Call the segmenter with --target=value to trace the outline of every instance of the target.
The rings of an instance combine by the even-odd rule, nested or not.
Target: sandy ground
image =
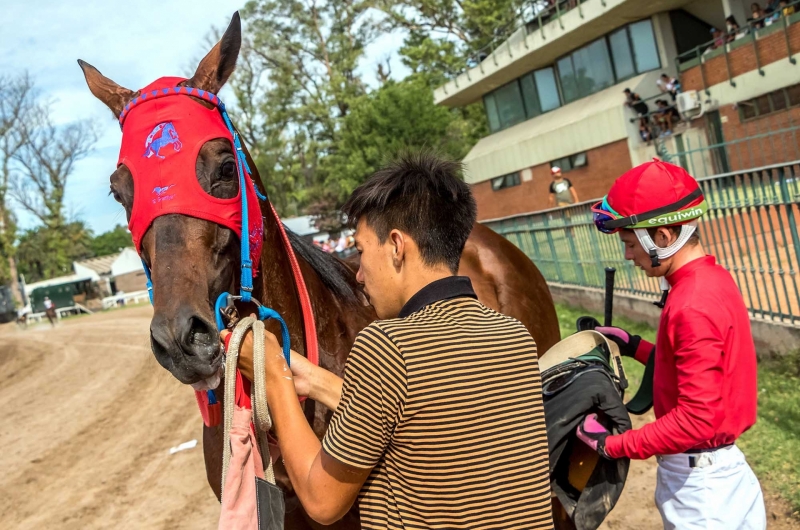
[[[0,528],[7,529],[179,528],[214,529],[220,508],[206,482],[201,446],[170,455],[169,448],[201,436],[201,423],[191,389],[181,385],[155,362],[148,344],[149,305],[63,321],[54,329],[42,325],[21,332],[13,324],[0,327],[0,407],[5,418],[0,424],[0,497],[4,506],[0,513]],[[654,461],[634,462],[621,500],[602,529],[645,530],[662,528],[653,500],[656,465]],[[767,499],[770,528],[780,530],[800,527],[786,515],[788,506],[768,494]]]

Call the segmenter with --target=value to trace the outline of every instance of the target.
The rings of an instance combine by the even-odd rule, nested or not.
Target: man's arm
[[[574,202],[576,203],[580,202],[578,196],[574,187],[570,183],[570,187],[569,189]]]
[[[343,380],[335,374],[310,362],[307,358],[291,349],[291,368],[296,394],[300,396],[306,396],[322,404],[334,412],[338,407],[342,391]],[[239,353],[239,369],[244,376],[251,381],[253,380],[253,367],[252,350],[244,349]]]
[[[338,461],[324,452],[319,441],[306,420],[298,400],[292,372],[286,364],[277,337],[265,331],[265,353],[266,393],[274,429],[277,436],[284,464],[294,489],[304,508],[311,518],[322,524],[331,524],[340,519],[353,505],[361,488],[371,472],[371,468],[351,466]],[[241,346],[239,367],[245,377],[252,378],[252,350],[253,346],[252,331],[248,333]],[[331,392],[323,392],[320,396],[329,396]]]
[[[638,459],[645,459],[657,454],[675,454],[683,452],[712,438],[725,416],[722,396],[723,384],[722,364],[724,349],[724,341],[709,317],[689,308],[674,316],[670,326],[677,335],[674,337],[678,395],[677,406],[659,419],[641,428],[606,438],[605,449],[608,455],[615,458],[625,456]]]
[[[549,195],[549,205],[550,207],[554,207],[556,204],[556,197],[555,193],[551,192]]]

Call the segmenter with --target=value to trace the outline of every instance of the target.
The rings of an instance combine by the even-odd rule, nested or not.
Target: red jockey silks
[[[157,217],[168,214],[179,214],[206,220],[230,228],[241,238],[242,211],[241,196],[229,199],[215,198],[201,188],[196,175],[196,161],[200,150],[207,141],[218,138],[227,138],[236,154],[232,136],[216,106],[221,103],[215,95],[192,88],[176,86],[185,79],[174,77],[163,77],[142,89],[140,95],[128,105],[120,117],[123,135],[118,165],[123,164],[132,172],[134,184],[134,201],[129,227],[135,247],[141,254],[141,244],[146,231]],[[246,174],[239,181],[246,184],[250,253],[255,277],[259,265],[263,234],[263,223],[258,199],[250,176]],[[208,108],[189,95],[214,103],[215,108]]]

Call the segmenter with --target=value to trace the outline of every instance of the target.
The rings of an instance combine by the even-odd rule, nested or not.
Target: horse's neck
[[[277,221],[267,205],[262,211],[264,219],[264,232],[259,276],[254,283],[254,292],[262,303],[278,312],[283,318],[291,331],[293,348],[297,351],[302,350],[302,313],[290,259]]]
[[[372,308],[356,299],[344,300],[328,288],[313,268],[297,255],[297,260],[303,275],[314,313],[319,347],[329,354],[328,361],[334,364],[331,369],[340,372],[347,354],[357,333],[375,318]],[[264,217],[264,237],[261,258],[261,274],[255,283],[255,292],[264,304],[280,313],[289,327],[293,350],[305,353],[303,318],[296,281],[292,269],[287,247],[275,216],[266,207]],[[337,357],[336,362],[330,355]]]

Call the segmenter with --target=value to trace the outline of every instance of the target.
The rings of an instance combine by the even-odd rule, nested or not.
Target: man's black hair
[[[453,273],[457,272],[462,252],[477,216],[477,205],[469,187],[460,177],[463,169],[461,163],[443,158],[429,151],[404,152],[394,160],[376,172],[363,184],[355,190],[342,209],[350,226],[354,228],[362,218],[375,231],[381,243],[385,242],[391,230],[396,229],[408,234],[418,245],[423,262],[428,265],[446,264]]]

